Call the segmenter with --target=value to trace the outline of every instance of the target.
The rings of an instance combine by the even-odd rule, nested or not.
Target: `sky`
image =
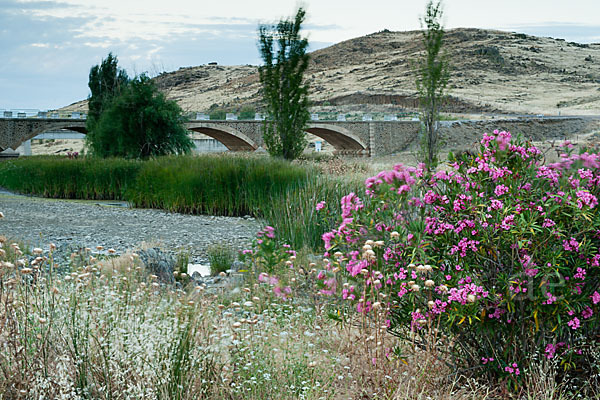
[[[51,109],[61,107],[86,98],[89,93],[87,82],[90,67],[99,63],[110,52],[118,56],[119,63],[131,76],[142,73],[154,76],[161,72],[214,62],[224,65],[261,64],[256,42],[258,25],[273,23],[293,15],[299,6],[307,10],[307,19],[303,27],[313,50],[345,40],[386,29],[400,31],[418,29],[427,0],[305,0],[301,2],[279,0],[0,0],[0,109]],[[585,43],[600,43],[600,0],[444,0],[444,22],[445,28],[468,27],[506,30]]]

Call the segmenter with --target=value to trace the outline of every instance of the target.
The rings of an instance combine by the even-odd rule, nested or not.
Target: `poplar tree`
[[[424,57],[418,62],[416,84],[419,96],[421,111],[422,130],[421,149],[424,154],[428,170],[432,171],[438,165],[438,156],[440,145],[438,128],[440,118],[439,113],[445,97],[445,92],[449,79],[449,66],[447,58],[442,50],[445,31],[441,23],[443,12],[441,2],[434,3],[430,0],[427,4],[425,14],[421,22],[423,28],[423,42],[425,50]]]
[[[292,160],[301,155],[307,143],[305,135],[305,130],[309,117],[308,85],[304,81],[304,74],[309,64],[309,57],[306,53],[308,46],[308,40],[300,35],[301,26],[305,18],[305,10],[299,8],[294,19],[281,20],[277,25],[260,25],[259,30],[259,50],[264,63],[259,69],[260,81],[262,85],[262,94],[267,113],[264,125],[263,138],[268,151],[272,155]]]

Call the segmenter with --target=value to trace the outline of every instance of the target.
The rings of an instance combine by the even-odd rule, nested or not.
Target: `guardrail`
[[[86,119],[87,115],[84,113],[73,111],[68,112],[62,111],[49,111],[26,109],[0,109],[0,118],[23,119],[27,118],[28,119],[34,118],[41,119],[65,119],[63,118],[72,119]]]
[[[324,112],[319,112],[310,114],[310,121],[343,122],[355,122],[386,121],[394,121],[407,120],[418,121],[418,113],[405,113],[407,112],[395,113],[365,112],[342,113]],[[265,116],[260,113],[255,113],[254,117],[242,117],[238,114],[230,113],[215,115],[211,115],[201,112],[188,112],[186,115],[190,121],[261,121],[265,120]]]

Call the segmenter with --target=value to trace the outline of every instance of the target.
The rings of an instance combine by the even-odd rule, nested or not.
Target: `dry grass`
[[[368,319],[322,296],[314,296],[314,273],[309,272],[307,255],[299,255],[294,269],[289,269],[281,276],[293,286],[293,298],[284,301],[274,295],[272,288],[249,275],[243,287],[216,289],[189,285],[182,289],[163,285],[146,272],[134,253],[97,259],[85,253],[68,273],[57,274],[50,254],[24,255],[20,245],[11,246],[4,238],[0,261],[0,399],[56,398],[68,399],[91,398],[111,399],[132,398],[183,399],[388,399],[392,400],[425,399],[490,399],[510,398],[507,394],[462,376],[457,376],[433,345],[418,349],[412,342],[389,335],[384,328],[385,310]],[[561,400],[551,366],[544,365],[531,375],[527,393],[511,398]]]

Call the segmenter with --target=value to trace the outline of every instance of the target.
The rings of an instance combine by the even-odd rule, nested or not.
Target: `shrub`
[[[247,105],[241,108],[239,112],[238,119],[243,120],[254,120],[256,111],[254,107]]]
[[[215,244],[207,247],[207,253],[210,264],[210,270],[212,275],[217,275],[221,272],[224,272],[231,268],[233,261],[234,263],[235,256],[234,252],[229,246],[221,244]]]
[[[598,331],[600,264],[600,217],[598,205],[600,155],[586,152],[576,155],[567,152],[558,164],[543,165],[540,151],[530,143],[511,137],[510,132],[496,132],[492,135],[485,134],[478,155],[464,154],[458,161],[451,158],[450,171],[439,171],[426,180],[423,169],[400,166],[367,179],[364,198],[351,193],[341,199],[342,222],[336,229],[323,235],[327,253],[332,259],[328,267],[330,276],[340,269],[345,283],[329,279],[331,289],[342,287],[342,297],[356,306],[357,311],[366,315],[381,309],[387,310],[388,326],[394,334],[411,337],[419,347],[428,342],[441,351],[450,351],[459,367],[467,368],[516,388],[532,365],[542,357],[560,362],[562,370],[593,372],[585,362],[586,352]]]
[[[224,109],[216,108],[218,109],[211,110],[209,114],[209,119],[212,120],[225,120],[226,118],[227,111]]]

